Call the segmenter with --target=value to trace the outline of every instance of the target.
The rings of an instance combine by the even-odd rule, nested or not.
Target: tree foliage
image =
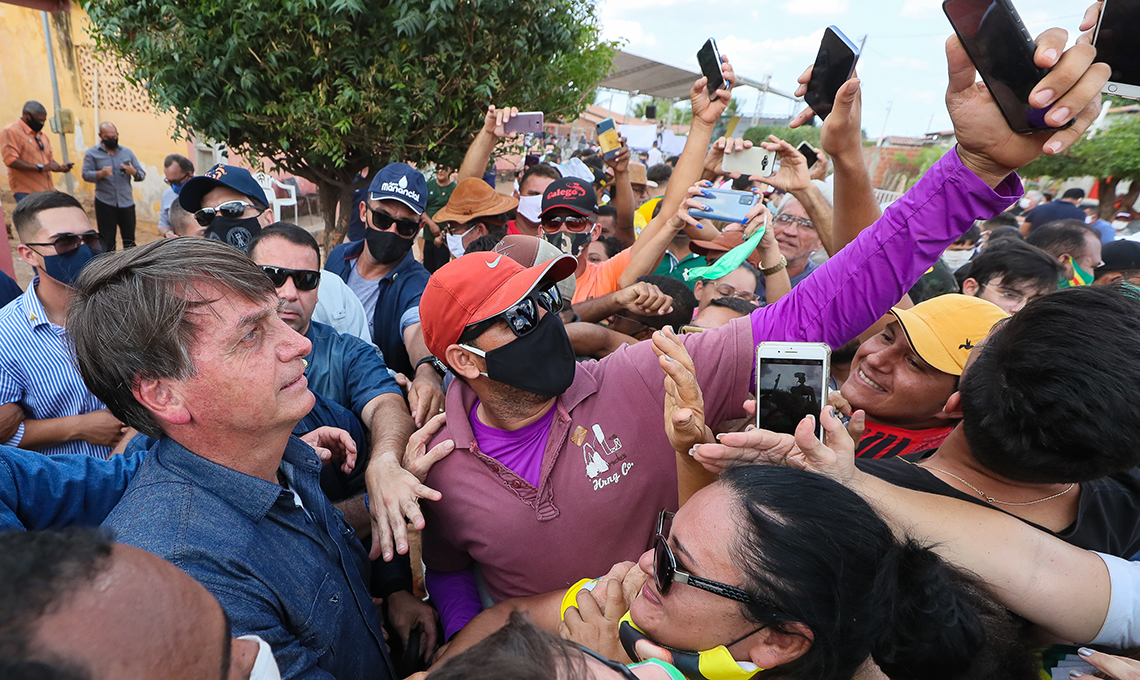
[[[793,146],[797,146],[805,141],[816,148],[820,148],[820,128],[810,125],[806,125],[794,129],[783,126],[757,126],[748,128],[744,133],[743,138],[756,144],[764,141],[768,141],[769,135],[774,135],[778,138],[788,142]]]
[[[610,66],[615,45],[601,40],[591,0],[392,0],[386,3],[361,0],[87,0],[83,6],[91,18],[97,47],[127,62],[130,77],[148,89],[157,108],[172,112],[181,128],[225,144],[249,158],[270,158],[276,167],[313,181],[320,188],[327,246],[343,236],[354,177],[365,167],[377,168],[395,159],[417,163],[437,161],[456,167],[479,126],[488,103],[544,111],[548,118],[577,116]],[[338,202],[342,219],[333,229]]]

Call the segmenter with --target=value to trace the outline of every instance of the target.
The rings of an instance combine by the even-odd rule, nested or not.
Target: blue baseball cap
[[[246,196],[256,205],[263,208],[268,206],[265,192],[247,169],[238,166],[217,164],[203,175],[192,178],[183,186],[178,196],[179,203],[183,209],[192,214],[200,209],[203,196],[213,189],[222,186],[230,188]]]
[[[424,175],[405,163],[397,162],[388,165],[378,172],[370,184],[368,196],[369,200],[381,201],[386,200],[396,200],[406,205],[418,215],[422,214],[426,210],[427,204],[427,184]]]

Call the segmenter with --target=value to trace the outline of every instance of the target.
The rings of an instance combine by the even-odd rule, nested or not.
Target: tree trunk
[[[1116,188],[1118,184],[1119,180],[1110,177],[1106,179],[1098,179],[1099,213],[1100,218],[1111,222],[1115,214]]]
[[[321,211],[325,227],[322,240],[322,245],[325,250],[326,254],[342,242],[347,232],[352,204],[354,188],[351,183],[341,186],[322,181],[318,184],[320,199]]]
[[[1134,215],[1133,207],[1140,196],[1140,180],[1133,180],[1128,191],[1124,196],[1118,209],[1121,211],[1127,211]]]

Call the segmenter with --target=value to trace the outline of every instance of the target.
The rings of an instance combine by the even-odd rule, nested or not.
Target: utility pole
[[[61,103],[54,56],[54,49],[51,34],[48,13],[45,11],[41,11],[42,22],[51,82],[53,93],[54,114],[56,129],[59,134],[59,140],[63,164],[66,165],[69,161],[69,155],[66,136],[64,132],[60,115]],[[64,173],[65,185],[69,194],[74,194],[75,189],[73,176],[69,173]]]

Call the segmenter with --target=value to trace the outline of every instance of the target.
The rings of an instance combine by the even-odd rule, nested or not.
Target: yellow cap
[[[951,375],[960,376],[971,349],[987,335],[995,324],[1009,315],[991,302],[975,297],[958,294],[948,294],[933,298],[908,309],[892,308],[892,312],[899,322],[912,348],[927,363],[938,370]]]

